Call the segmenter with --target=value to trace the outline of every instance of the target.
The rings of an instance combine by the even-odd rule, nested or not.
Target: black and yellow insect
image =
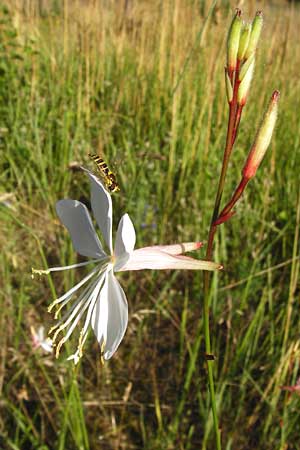
[[[89,154],[90,159],[94,161],[105,183],[106,188],[112,193],[120,191],[119,185],[118,185],[115,174],[110,170],[105,162],[102,158],[95,154]]]

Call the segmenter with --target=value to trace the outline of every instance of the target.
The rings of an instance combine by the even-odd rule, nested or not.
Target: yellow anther
[[[54,332],[53,331],[57,329],[58,325],[58,324],[53,326],[49,329],[48,334],[49,335],[50,335]]]
[[[34,274],[42,275],[47,274],[51,273],[50,272],[50,270],[44,270],[36,269],[32,268],[31,271],[32,269],[32,278],[34,278]]]
[[[52,302],[48,307],[47,310],[50,314],[52,310],[56,303],[55,302],[57,301]]]
[[[65,342],[65,338],[62,338],[57,345],[56,351],[56,355],[55,353],[56,358],[58,358],[60,351],[60,350],[62,346]]]
[[[77,347],[79,359],[80,358],[82,357],[83,344],[84,346],[83,337],[83,329],[81,329],[78,343],[78,349]]]
[[[65,305],[63,303],[56,311],[54,315],[54,319],[57,319],[59,314],[61,310]]]
[[[100,357],[101,363],[103,366],[105,362],[104,357],[104,350],[106,342],[104,340],[101,345]]]

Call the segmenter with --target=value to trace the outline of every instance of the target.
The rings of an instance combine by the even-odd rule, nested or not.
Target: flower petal
[[[107,275],[106,273],[104,282],[99,294],[92,313],[91,322],[91,326],[100,345],[102,345],[103,341],[106,340],[107,331],[108,315],[108,284]]]
[[[213,270],[222,269],[222,265],[211,261],[199,260],[185,256],[177,256],[171,255],[163,251],[157,250],[150,247],[134,250],[126,264],[119,271],[131,270],[152,269],[162,270],[163,269],[176,269],[199,270]]]
[[[104,239],[111,253],[112,253],[112,204],[111,197],[99,179],[85,168],[84,170],[88,175],[90,180],[91,186],[91,204],[94,216],[102,233]]]
[[[91,324],[97,339],[100,345],[104,344],[104,359],[108,360],[113,356],[124,336],[127,327],[128,319],[128,306],[125,294],[112,272],[107,273],[106,279],[100,293],[92,315]]]
[[[61,221],[68,230],[71,236],[74,249],[80,254],[87,257],[100,258],[105,256],[102,246],[96,233],[88,211],[85,205],[78,201],[66,199],[57,202],[56,209],[58,215]]]
[[[189,242],[187,243],[176,244],[170,245],[161,245],[145,247],[144,246],[143,250],[158,250],[163,251],[171,255],[178,255],[195,250],[199,249],[203,246],[203,242]]]
[[[114,253],[117,258],[125,253],[131,253],[134,249],[136,238],[135,230],[132,222],[128,214],[124,214],[119,223],[117,232],[116,237],[115,248]]]
[[[136,236],[133,224],[128,214],[124,214],[119,223],[116,238],[115,248],[114,253],[116,257],[116,261],[114,265],[114,272],[118,271],[126,264],[129,259],[130,255],[133,251],[136,239]]]

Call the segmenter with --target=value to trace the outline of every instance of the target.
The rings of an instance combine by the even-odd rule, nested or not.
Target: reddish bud
[[[254,176],[263,158],[270,143],[271,139],[274,129],[277,117],[278,107],[278,102],[280,94],[277,90],[273,93],[266,112],[264,116],[260,127],[257,133],[253,144],[246,162],[242,172],[243,176],[248,180]]]

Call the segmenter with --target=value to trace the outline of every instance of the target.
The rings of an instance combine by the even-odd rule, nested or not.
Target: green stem
[[[238,61],[234,76],[235,82],[234,80],[233,96],[232,100],[229,104],[229,115],[226,142],[223,159],[223,163],[218,186],[213,213],[210,226],[206,256],[206,260],[212,260],[212,255],[214,238],[217,227],[214,222],[216,221],[218,217],[226,176],[229,161],[230,157],[237,133],[240,120],[241,111],[238,110],[237,100],[237,96],[239,84],[239,68],[240,62]],[[213,368],[214,358],[209,356],[211,352],[210,324],[209,321],[210,285],[210,277],[209,272],[204,272],[204,319],[205,349],[207,357],[207,363],[209,387],[211,400],[211,404],[216,440],[216,450],[221,450],[221,436],[218,421],[215,392],[213,374]]]
[[[217,412],[215,392],[213,374],[213,366],[214,360],[207,359],[208,378],[211,401],[211,405],[213,417],[214,427],[216,439],[217,450],[221,450],[221,435],[218,423],[218,419]],[[211,351],[210,327],[209,324],[209,282],[210,278],[207,270],[204,275],[204,323],[205,345],[205,350],[207,355],[210,355]],[[206,255],[207,259],[211,259],[213,241],[216,228],[217,227],[213,226],[210,231],[208,246]]]

